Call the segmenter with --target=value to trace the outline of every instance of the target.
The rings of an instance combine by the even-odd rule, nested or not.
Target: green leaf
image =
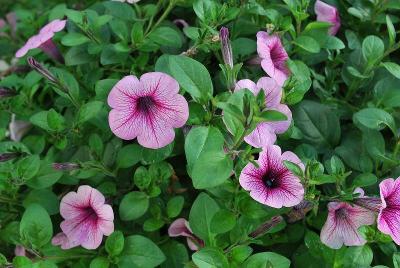
[[[124,237],[122,232],[120,231],[115,231],[108,237],[107,238],[105,244],[105,248],[107,252],[110,256],[118,256],[122,251],[124,247]]]
[[[198,251],[193,254],[192,257],[193,262],[200,268],[228,268],[229,266],[227,259],[224,254],[222,250],[218,248],[209,247],[205,247]]]
[[[173,47],[174,48],[179,48],[182,46],[182,42],[181,37],[177,31],[170,27],[162,26],[157,28],[147,37],[157,44],[161,46]]]
[[[99,257],[94,258],[90,263],[90,264],[89,268],[108,268],[110,265],[110,263],[106,257],[99,256]]]
[[[103,102],[97,101],[92,101],[83,105],[80,109],[78,113],[78,121],[77,119],[78,124],[84,123],[85,122],[89,120],[98,115],[103,107]]]
[[[50,109],[47,114],[47,123],[49,127],[53,130],[58,132],[64,130],[65,128],[65,120],[63,116],[58,113],[53,109]]]
[[[119,38],[122,40],[128,40],[129,32],[128,28],[125,22],[121,20],[115,18],[109,22],[111,29],[114,33]]]
[[[165,256],[158,246],[149,239],[145,237],[138,235],[131,235],[133,236],[126,237],[124,249],[119,259],[118,266],[120,268],[139,268],[146,267],[150,268],[155,267],[159,265],[165,261]]]
[[[142,216],[147,210],[149,206],[149,198],[145,193],[141,192],[134,191],[125,195],[122,200],[119,207],[119,214],[122,220],[124,221],[128,221],[136,219]]]
[[[205,22],[211,22],[216,20],[217,19],[217,15],[219,12],[217,3],[211,0],[196,0],[193,4],[193,9],[199,19]]]
[[[53,131],[48,124],[48,122],[47,118],[48,112],[46,111],[41,111],[31,116],[30,119],[29,119],[32,124],[50,132]]]
[[[38,155],[32,155],[24,158],[17,163],[17,170],[19,177],[28,180],[34,177],[38,172],[40,168],[40,159]]]
[[[343,267],[348,268],[369,267],[371,265],[373,258],[373,253],[371,249],[368,245],[363,245],[365,246],[360,246],[348,247],[345,253],[344,259],[343,261],[345,265]]]
[[[233,229],[236,224],[236,219],[235,215],[231,212],[227,210],[219,210],[212,218],[210,225],[211,226],[210,231],[215,234],[220,234],[225,233]]]
[[[33,245],[40,248],[46,244],[50,241],[53,235],[53,226],[49,215],[45,209],[41,206],[37,204],[31,204],[25,211],[22,217],[20,224],[20,236],[26,239]]]
[[[61,38],[61,43],[66,46],[70,46],[72,47],[80,45],[86,43],[90,41],[90,39],[84,35],[76,32],[72,32],[63,36],[62,40]]]
[[[232,259],[236,262],[238,263],[242,263],[244,261],[250,256],[253,251],[253,249],[249,246],[244,245],[240,245],[235,247],[234,247],[231,252]]]
[[[30,191],[28,195],[26,197],[23,202],[23,206],[26,208],[31,204],[36,203],[42,206],[51,215],[57,214],[59,211],[59,201],[57,195],[54,194],[51,190],[47,189],[37,189]]]
[[[345,48],[345,44],[338,38],[334,36],[328,35],[325,42],[324,47],[324,48],[331,49],[338,49],[340,50]]]
[[[187,136],[185,142],[185,152],[188,165],[188,172],[193,181],[194,187],[198,189],[210,188],[223,183],[226,179],[230,177],[233,166],[232,159],[223,152],[224,139],[220,131],[214,127],[198,127],[192,129]]]
[[[26,183],[30,188],[37,189],[41,189],[46,188],[54,184],[62,177],[63,173],[60,171],[55,170],[52,166],[52,163],[50,163],[46,161],[41,161],[41,162],[39,166],[40,168],[36,176],[27,181]]]
[[[335,112],[332,111],[329,107],[319,103],[307,100],[304,100],[294,108],[293,115],[295,125],[302,131],[304,140],[309,143],[315,145],[321,149],[334,146],[339,142],[341,133],[339,120]]]
[[[181,196],[175,196],[168,201],[167,206],[167,214],[169,218],[173,218],[177,217],[180,213],[183,207],[184,203],[184,198]]]
[[[388,31],[389,39],[389,43],[391,47],[395,42],[396,40],[396,31],[394,26],[390,17],[390,15],[386,15],[386,22]]]
[[[359,175],[354,179],[354,180],[352,184],[353,187],[364,187],[376,184],[378,179],[377,178],[374,174],[370,173],[364,173]]]
[[[362,44],[362,53],[364,58],[367,62],[370,66],[371,65],[375,64],[377,60],[381,58],[384,52],[384,43],[379,37],[371,35],[365,38]]]
[[[393,254],[393,262],[394,268],[400,268],[400,253],[397,252]]]
[[[136,169],[134,175],[134,182],[137,187],[141,190],[144,190],[148,188],[152,180],[152,178],[149,173],[147,169],[145,167],[141,166]]]
[[[164,55],[159,58],[156,64],[156,71],[166,72],[175,78],[178,82],[181,87],[192,96],[192,98],[201,103],[205,103],[212,98],[213,92],[213,87],[210,75],[207,69],[204,65],[199,62],[195,60],[185,56],[180,56]]]
[[[141,43],[144,37],[143,23],[141,22],[137,22],[133,24],[131,32],[131,39],[133,44],[137,44]]]
[[[161,264],[161,268],[178,268],[182,267],[183,264],[188,262],[189,260],[188,252],[187,251],[186,246],[173,240],[171,240],[161,246],[162,251],[163,251],[166,256],[166,260],[165,262]]]
[[[290,260],[283,256],[273,252],[265,252],[261,253],[258,253],[251,256],[247,259],[243,266],[245,268],[255,268],[263,267],[284,268],[289,268],[290,266]]]
[[[392,75],[399,79],[400,79],[400,65],[397,64],[393,62],[385,62],[381,63]]]
[[[367,128],[378,130],[380,130],[387,126],[391,129],[394,135],[397,136],[397,132],[395,122],[392,116],[392,115],[381,109],[375,108],[366,108],[361,110],[353,115],[353,122],[358,123]]]
[[[255,122],[270,122],[279,121],[283,121],[287,120],[287,116],[284,114],[278,111],[272,110],[265,110],[267,111],[263,111],[260,115],[254,117],[253,120],[255,120]]]
[[[300,36],[294,40],[293,43],[299,47],[311,53],[319,53],[320,51],[320,46],[317,41],[313,38],[309,36]]]
[[[145,221],[143,225],[143,230],[147,232],[153,232],[158,230],[163,227],[165,223],[164,222],[162,219],[150,218]]]
[[[32,261],[28,258],[24,256],[17,256],[13,258],[13,263],[12,263],[14,268],[32,268],[33,264]]]
[[[136,144],[130,144],[121,148],[118,152],[116,162],[119,168],[127,168],[132,166],[136,164],[141,160],[142,156],[142,147]]]
[[[190,211],[189,217],[189,221],[190,227],[195,234],[208,244],[207,241],[210,241],[212,239],[213,235],[211,231],[211,222],[213,217],[219,210],[219,206],[210,196],[205,193],[200,193],[194,202]]]

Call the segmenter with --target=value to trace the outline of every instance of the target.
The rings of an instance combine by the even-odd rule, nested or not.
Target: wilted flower
[[[260,91],[263,90],[265,94],[265,105],[267,110],[276,110],[286,115],[287,120],[274,122],[265,122],[259,123],[255,129],[248,135],[244,139],[246,142],[254,147],[260,148],[275,143],[276,139],[276,134],[282,134],[288,129],[291,123],[292,115],[290,110],[287,105],[280,103],[282,96],[282,89],[272,78],[264,77],[258,80],[257,84],[248,79],[241,80],[236,83],[235,91],[246,88],[250,90],[256,97]]]
[[[66,23],[66,20],[62,20],[56,19],[44,26],[37,35],[32,36],[25,44],[25,45],[16,52],[15,57],[20,58],[27,54],[29,50],[33,49],[38,48],[42,49],[47,55],[56,60],[62,63],[65,61],[63,57],[54,43],[53,44],[52,38],[56,32],[62,31],[65,27]]]
[[[4,87],[0,87],[0,99],[3,98],[12,97],[17,95],[18,94],[15,90]]]
[[[16,117],[15,114],[12,114],[11,123],[10,121],[9,127],[9,131],[10,139],[14,141],[20,141],[24,135],[28,132],[31,126],[30,122],[21,120],[16,120],[15,117]]]
[[[233,68],[233,58],[231,45],[229,37],[229,32],[228,28],[224,27],[223,26],[220,30],[219,38],[221,42],[221,47],[223,59],[225,64],[231,66],[229,67]]]
[[[177,237],[182,236],[187,237],[187,241],[188,247],[192,250],[196,251],[200,249],[198,248],[204,247],[204,243],[201,239],[194,235],[191,229],[187,220],[183,218],[178,218],[172,223],[171,224],[168,230],[168,233],[170,237]]]
[[[32,57],[28,57],[27,61],[30,67],[32,68],[43,76],[51,82],[57,84],[59,83],[57,78],[48,70],[41,64]]]
[[[287,213],[287,222],[291,223],[295,222],[304,218],[308,212],[312,210],[313,206],[313,205],[310,201],[304,200],[301,203],[293,207],[292,210]]]
[[[269,220],[259,226],[256,230],[249,234],[249,238],[250,237],[256,238],[263,234],[267,232],[278,224],[283,221],[283,220],[282,216],[274,216]]]
[[[400,245],[400,176],[395,180],[391,178],[383,180],[379,185],[380,189],[380,195],[382,204],[379,211],[378,218],[377,222],[379,230],[384,233],[390,235],[396,244]]]
[[[161,148],[171,143],[174,139],[175,135],[174,128],[180,128],[185,124],[189,116],[188,105],[186,100],[183,96],[178,94],[179,88],[177,81],[170,76],[166,74],[158,72],[151,72],[143,75],[139,79],[135,76],[126,76],[113,87],[108,97],[108,104],[112,109],[109,114],[109,124],[112,131],[115,135],[125,140],[131,140],[137,138],[139,144],[145,147],[155,149]]]
[[[80,168],[80,165],[76,163],[71,163],[68,162],[64,163],[53,163],[53,165],[52,165],[55,170],[66,171],[70,171],[75,170]]]
[[[327,22],[332,24],[332,25],[329,30],[329,34],[331,35],[335,35],[338,31],[341,25],[339,13],[336,7],[327,4],[319,0],[317,0],[314,7],[316,15],[317,15],[317,21]]]
[[[329,247],[335,249],[339,249],[343,244],[347,246],[359,246],[365,244],[366,240],[361,235],[358,231],[358,228],[365,225],[372,225],[375,221],[375,216],[373,212],[369,210],[356,205],[352,205],[344,202],[330,202],[328,205],[328,217],[321,231],[320,236],[322,242]]]
[[[278,35],[275,34],[271,35],[263,31],[259,31],[257,34],[257,48],[258,54],[261,59],[261,65],[265,72],[277,82],[281,87],[289,76],[289,71],[286,65],[286,61],[288,60],[288,56],[284,48]]]
[[[78,188],[77,192],[70,192],[62,198],[60,206],[60,214],[65,219],[60,225],[62,231],[65,235],[66,239],[60,234],[53,239],[53,244],[60,244],[65,247],[81,245],[83,247],[87,249],[96,249],[102,242],[103,235],[108,236],[114,231],[114,214],[111,206],[105,203],[105,198],[99,191],[89,186],[85,185]]]
[[[274,145],[269,145],[264,147],[256,162],[260,167],[256,167],[252,162],[247,164],[242,171],[239,180],[240,184],[245,190],[250,191],[250,196],[255,200],[261,203],[276,208],[297,206],[303,199],[304,195],[304,189],[298,177],[293,174],[290,170],[286,168],[283,162],[285,160],[295,163],[304,170],[304,166],[299,158],[293,153],[289,151],[281,153],[281,147]]]
[[[52,238],[51,243],[56,246],[59,245],[63,249],[69,249],[74,247],[79,246],[79,241],[75,241],[73,242],[68,239],[66,235],[62,232],[61,232],[57,234]]]

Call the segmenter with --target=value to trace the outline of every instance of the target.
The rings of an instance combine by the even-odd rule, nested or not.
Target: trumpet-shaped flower
[[[101,244],[103,235],[109,236],[114,230],[114,216],[112,208],[110,205],[105,204],[105,198],[99,191],[87,185],[78,187],[77,192],[70,192],[62,198],[60,206],[60,214],[65,219],[60,226],[65,237],[59,233],[53,240],[53,244],[59,244],[66,248],[73,247],[79,245],[87,249],[96,249]]]
[[[174,139],[175,135],[174,128],[181,128],[186,122],[189,115],[188,104],[184,97],[178,94],[179,88],[177,81],[170,76],[166,74],[158,72],[152,72],[142,75],[139,80],[136,76],[126,76],[113,87],[108,97],[108,104],[112,109],[109,114],[109,124],[112,131],[115,135],[125,140],[131,140],[137,138],[139,144],[148,148],[157,149],[165,146],[171,143]]]
[[[304,166],[299,158],[293,153],[289,151],[282,153],[280,147],[275,145],[270,145],[263,148],[263,151],[260,153],[257,161],[258,167],[256,167],[252,162],[247,164],[242,171],[239,180],[240,184],[245,190],[250,191],[250,196],[255,200],[261,203],[276,208],[297,206],[303,199],[304,195],[304,189],[299,178],[292,173],[289,169],[288,170],[282,161],[286,160],[294,163],[304,170]]]
[[[288,77],[290,72],[286,65],[286,61],[288,60],[288,55],[284,48],[278,35],[275,34],[271,35],[263,31],[259,31],[257,34],[257,48],[258,54],[261,59],[261,66],[268,75],[276,81],[278,85],[282,86]]]
[[[168,233],[170,237],[176,237],[183,236],[187,238],[187,243],[189,248],[194,251],[197,251],[199,248],[204,246],[204,242],[201,239],[194,235],[191,229],[187,220],[183,218],[178,218],[172,223],[168,229]]]
[[[265,95],[265,105],[267,110],[275,110],[280,112],[286,115],[287,120],[283,121],[271,122],[265,122],[259,123],[255,129],[248,135],[244,139],[246,142],[254,147],[260,148],[270,144],[274,144],[276,140],[276,134],[281,134],[285,132],[289,127],[291,123],[292,115],[290,110],[288,106],[280,103],[282,95],[282,89],[272,78],[264,77],[258,80],[257,84],[248,79],[241,80],[237,82],[235,87],[235,91],[246,88],[250,90],[254,95],[258,95],[258,94],[262,89]]]

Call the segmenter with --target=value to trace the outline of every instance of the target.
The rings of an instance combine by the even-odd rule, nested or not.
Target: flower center
[[[265,186],[269,188],[274,188],[278,186],[277,180],[276,180],[275,176],[272,175],[274,174],[272,174],[268,172],[269,173],[264,174],[263,179],[262,179]]]
[[[137,99],[137,106],[140,111],[145,113],[149,112],[154,105],[154,101],[152,97],[150,96],[142,96]]]
[[[97,220],[97,214],[95,210],[91,207],[88,207],[84,208],[84,210],[86,214],[86,219],[93,220]]]
[[[279,47],[275,46],[271,49],[270,53],[271,59],[274,66],[278,69],[282,71],[285,70],[285,56],[282,52]]]
[[[348,214],[348,213],[347,209],[343,208],[341,208],[337,210],[336,213],[336,217],[341,218],[339,219],[343,219],[347,218]]]

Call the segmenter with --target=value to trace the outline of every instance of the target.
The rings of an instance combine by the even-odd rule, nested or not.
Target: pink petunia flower
[[[179,88],[177,81],[170,76],[160,72],[151,72],[141,75],[140,80],[135,76],[126,76],[113,87],[108,97],[108,104],[112,109],[109,114],[109,124],[113,133],[120,138],[126,140],[131,140],[137,138],[139,144],[145,147],[155,149],[161,148],[171,143],[174,139],[175,135],[174,128],[181,128],[186,122],[189,115],[188,104],[184,97],[178,94]]]
[[[317,15],[317,21],[327,22],[332,24],[332,25],[329,30],[329,34],[332,35],[336,35],[341,25],[339,13],[336,7],[330,5],[323,2],[319,0],[317,0],[314,7],[316,15]]]
[[[266,73],[278,83],[278,85],[283,86],[290,73],[286,65],[286,61],[288,60],[288,56],[284,48],[278,35],[276,34],[271,35],[263,31],[259,31],[257,34],[257,50],[258,54],[261,59],[261,66]]]
[[[378,229],[382,232],[386,234],[390,235],[396,244],[400,245],[400,176],[395,180],[391,178],[383,180],[379,185],[380,189],[381,202],[382,202],[378,216]]]
[[[99,191],[89,186],[85,185],[78,188],[77,192],[70,192],[62,198],[60,206],[60,214],[65,220],[61,222],[60,226],[65,237],[60,234],[53,238],[53,244],[58,244],[65,248],[69,248],[79,245],[87,249],[96,249],[102,242],[103,235],[108,236],[114,231],[114,214],[111,206],[105,203],[105,198]]]
[[[267,110],[275,110],[287,115],[287,120],[274,122],[265,122],[259,123],[255,129],[248,135],[244,139],[246,142],[254,147],[259,148],[275,143],[276,139],[276,134],[282,134],[288,129],[291,123],[292,115],[288,106],[280,103],[282,96],[282,89],[272,78],[264,77],[258,80],[257,84],[248,79],[241,80],[236,83],[235,90],[236,91],[246,88],[250,90],[256,97],[260,91],[263,90],[265,94],[265,105]]]
[[[335,249],[339,249],[343,244],[347,246],[357,246],[364,245],[366,241],[357,230],[362,226],[375,224],[375,214],[371,210],[363,208],[359,206],[343,202],[330,202],[328,205],[328,217],[321,231],[320,236],[322,242],[329,247]]]
[[[298,157],[293,153],[289,151],[281,153],[281,147],[274,145],[269,145],[264,147],[258,158],[257,163],[260,167],[256,167],[252,162],[247,164],[242,171],[239,180],[240,184],[245,190],[250,191],[250,196],[255,200],[261,203],[274,208],[289,207],[297,205],[303,200],[304,194],[304,189],[298,177],[293,174],[290,170],[286,168],[283,162],[285,160],[295,163],[304,170],[304,165]]]
[[[56,19],[44,26],[37,35],[35,35],[28,39],[24,46],[17,51],[15,55],[17,58],[21,58],[27,54],[29,50],[33,49],[38,48],[42,49],[47,55],[56,60],[62,63],[65,61],[63,57],[56,46],[53,42],[52,39],[56,32],[62,31],[65,27],[66,23],[66,20],[62,20]]]
[[[79,246],[79,241],[72,241],[68,239],[66,235],[62,232],[61,232],[57,234],[52,238],[51,243],[55,246],[59,245],[63,250],[69,249],[74,247]]]
[[[187,238],[187,242],[188,246],[191,250],[195,251],[199,250],[200,247],[204,247],[204,243],[201,239],[194,235],[191,229],[187,220],[183,218],[178,218],[172,223],[168,229],[168,233],[170,237],[176,237],[183,236]]]

